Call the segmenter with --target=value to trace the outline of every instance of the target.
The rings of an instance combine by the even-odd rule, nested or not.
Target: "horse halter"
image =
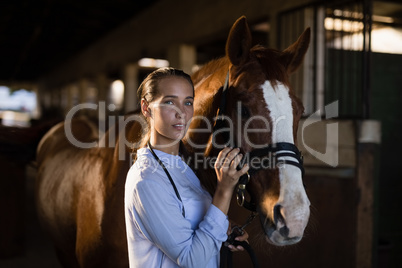
[[[263,148],[255,149],[245,154],[237,169],[240,170],[249,159],[261,159],[262,157],[269,156],[271,160],[275,159],[276,165],[272,165],[273,161],[270,164],[268,168],[274,169],[275,168],[287,164],[297,167],[301,170],[303,178],[304,174],[303,159],[301,153],[294,144],[286,142],[272,143]],[[256,205],[252,200],[249,202],[245,200],[246,187],[250,180],[250,177],[265,167],[262,166],[256,167],[250,165],[249,171],[240,177],[236,193],[237,201],[238,205],[243,207],[253,212],[257,211]],[[224,86],[219,89],[222,90],[220,104],[218,114],[213,129],[213,136],[212,141],[213,143],[216,131],[224,127],[225,123],[224,113],[226,109],[226,104],[227,92],[229,85],[229,70],[225,80]],[[277,159],[281,157],[287,157],[294,158],[296,161],[286,159]],[[233,143],[229,144],[231,142],[227,139],[226,144],[235,147]]]

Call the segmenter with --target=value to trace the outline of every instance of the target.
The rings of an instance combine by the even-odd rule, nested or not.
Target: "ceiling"
[[[157,2],[159,0],[89,0],[1,0],[0,5],[0,82],[11,83],[25,81],[34,81],[41,76],[96,41],[104,35],[138,14],[146,8]],[[397,1],[393,3],[389,1],[374,1],[374,11],[377,15],[398,18],[402,18],[402,5]]]
[[[102,36],[120,25],[157,1],[158,0],[104,0],[92,1],[78,0],[74,1],[68,0],[8,0],[0,2],[0,81],[6,82],[23,81],[33,81],[45,73],[97,40]]]
[[[390,1],[374,1],[373,4],[373,14],[379,16],[385,16],[392,17],[397,20],[397,24],[401,25],[402,13],[402,5],[400,0],[392,0]]]

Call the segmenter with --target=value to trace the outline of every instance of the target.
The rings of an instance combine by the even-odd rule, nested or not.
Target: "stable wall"
[[[378,236],[383,247],[391,252],[388,262],[391,267],[402,267],[402,231],[401,233],[402,217],[401,211],[402,197],[400,191],[402,188],[400,154],[402,150],[402,145],[399,141],[402,136],[402,112],[401,108],[402,92],[402,78],[401,73],[402,59],[402,55],[379,53],[373,53],[372,58],[372,70],[371,107],[370,111],[373,119],[381,120],[383,129],[382,144],[379,154],[379,162],[380,168],[378,172],[379,179],[377,187],[378,203],[377,207],[378,219]]]

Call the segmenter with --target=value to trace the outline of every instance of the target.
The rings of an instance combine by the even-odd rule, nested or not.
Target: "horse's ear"
[[[251,50],[252,40],[250,30],[247,23],[245,16],[242,16],[234,23],[229,33],[226,45],[226,54],[233,65],[239,65],[247,61],[249,56],[250,48]]]
[[[296,42],[284,50],[282,58],[287,69],[288,74],[290,74],[296,71],[301,64],[303,60],[309,46],[310,40],[310,28],[307,28],[301,35]]]

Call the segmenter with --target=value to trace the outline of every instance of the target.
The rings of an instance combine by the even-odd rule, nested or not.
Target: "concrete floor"
[[[50,240],[43,230],[42,230],[37,219],[34,198],[34,182],[36,170],[33,166],[29,165],[27,168],[26,189],[25,224],[25,251],[19,256],[7,259],[0,259],[0,268],[61,268],[61,265],[59,264]]]

